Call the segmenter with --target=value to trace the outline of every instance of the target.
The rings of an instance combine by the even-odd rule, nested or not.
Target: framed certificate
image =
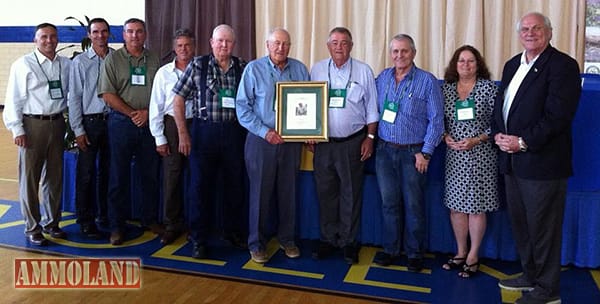
[[[299,141],[303,142],[307,140],[322,141],[328,141],[328,132],[327,128],[328,110],[327,104],[328,96],[327,82],[323,81],[310,81],[308,82],[277,82],[276,130],[284,140],[290,142]]]

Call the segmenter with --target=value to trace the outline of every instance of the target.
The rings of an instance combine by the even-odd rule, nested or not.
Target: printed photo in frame
[[[328,103],[327,105],[328,95],[327,82],[323,81],[308,81],[304,82],[277,82],[276,130],[285,141],[290,142],[299,142],[312,141],[323,142],[328,141]]]

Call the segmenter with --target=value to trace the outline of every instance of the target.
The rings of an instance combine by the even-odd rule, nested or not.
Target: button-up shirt
[[[208,120],[212,122],[228,122],[237,120],[235,109],[222,107],[219,98],[219,90],[227,90],[236,91],[238,84],[236,80],[240,75],[236,75],[236,68],[234,68],[234,62],[231,58],[227,72],[223,72],[216,60],[214,56],[210,53],[207,67],[206,75],[206,101],[205,103]],[[201,82],[202,57],[195,57],[181,76],[181,78],[173,88],[173,92],[189,100],[198,100],[197,109],[200,107],[201,90],[205,89],[200,87]],[[238,58],[239,64],[238,70],[243,72],[246,62]],[[193,115],[197,116],[200,115],[199,110],[195,110]]]
[[[56,55],[53,60],[48,59],[40,52],[37,50],[18,59],[11,65],[5,99],[5,107],[3,113],[3,117],[5,125],[12,133],[14,138],[25,134],[22,120],[23,114],[50,115],[62,113],[67,106],[67,97],[69,78],[69,73],[71,62],[68,58]],[[55,81],[60,79],[62,88],[62,99],[52,99],[50,95],[49,81]]]
[[[72,62],[69,78],[69,92],[68,101],[69,121],[71,128],[76,136],[80,136],[86,134],[83,124],[83,115],[106,113],[108,112],[108,107],[102,98],[98,97],[97,92],[97,87],[101,65],[103,64],[104,59],[97,55],[93,48],[89,49],[75,57]],[[114,51],[109,48],[108,53]]]
[[[413,65],[411,69],[401,82],[396,83],[395,76],[395,67],[388,68],[381,72],[376,81],[378,96],[378,105],[380,112],[383,112],[385,101],[398,103],[398,111],[393,124],[382,119],[378,125],[378,136],[385,141],[398,144],[411,144],[424,143],[422,152],[432,154],[439,143],[444,130],[443,120],[444,116],[443,109],[443,98],[439,81],[432,74]]]
[[[155,138],[156,145],[159,146],[167,143],[167,139],[164,133],[164,116],[167,115],[174,117],[174,111],[173,102],[176,94],[172,90],[174,86],[180,78],[183,71],[176,69],[175,60],[160,68],[155,75],[151,96],[149,108],[149,127],[152,134]],[[192,111],[193,103],[195,100],[193,94],[191,94],[192,100],[186,101],[185,104],[185,115],[186,119],[192,118]]]
[[[331,59],[327,59],[317,62],[313,67],[311,71],[311,80],[316,81],[328,81],[329,89],[346,89],[346,97],[344,106],[339,108],[329,107],[328,112],[328,132],[330,137],[347,137],[361,130],[365,125],[379,121],[379,116],[377,106],[377,94],[373,72],[368,65],[356,59],[351,58],[347,61],[339,69]]]
[[[242,76],[238,90],[236,100],[236,110],[238,119],[241,125],[257,136],[264,138],[269,129],[275,129],[275,117],[274,105],[276,93],[276,83],[279,81],[309,81],[309,74],[307,68],[302,62],[289,57],[282,71],[266,56],[250,62],[246,67]]]

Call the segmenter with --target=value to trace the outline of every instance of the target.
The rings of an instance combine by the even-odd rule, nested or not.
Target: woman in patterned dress
[[[490,80],[490,73],[479,51],[472,46],[464,45],[456,50],[445,72],[443,90],[445,101],[445,126],[447,133],[444,133],[443,139],[447,145],[445,169],[445,184],[444,203],[450,210],[450,217],[457,244],[457,254],[441,267],[447,270],[460,269],[459,276],[466,278],[475,274],[479,267],[478,251],[486,229],[486,212],[496,211],[499,207],[497,185],[497,168],[496,151],[489,138],[492,109],[498,89],[494,82]],[[470,247],[467,245],[470,237]]]

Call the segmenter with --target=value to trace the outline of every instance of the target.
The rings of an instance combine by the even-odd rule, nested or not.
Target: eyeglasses
[[[476,60],[472,59],[467,60],[463,59],[459,59],[457,62],[460,64],[466,64],[464,63],[472,64],[476,62]]]
[[[531,31],[533,33],[538,33],[544,30],[545,28],[544,26],[540,25],[536,25],[532,27],[522,27],[518,30],[521,34],[525,34]]]

